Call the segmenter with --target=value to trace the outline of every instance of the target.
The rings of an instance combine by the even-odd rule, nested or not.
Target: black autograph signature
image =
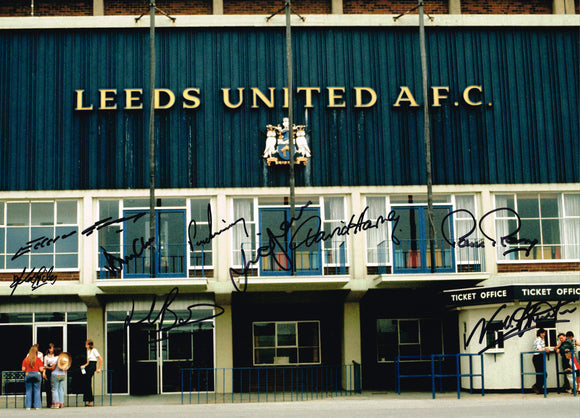
[[[123,266],[128,264],[131,261],[142,256],[143,252],[154,244],[156,238],[149,238],[146,242],[143,237],[140,238],[135,238],[132,243],[132,253],[128,254],[123,257],[118,257],[108,252],[104,247],[100,246],[107,263],[103,268],[111,273],[120,272],[123,270]]]
[[[309,247],[320,242],[330,240],[336,236],[345,236],[373,229],[377,229],[387,222],[394,222],[394,230],[400,218],[393,210],[386,217],[380,216],[374,221],[365,218],[369,208],[367,206],[358,217],[353,214],[348,222],[341,221],[344,225],[336,227],[330,232],[323,231],[322,219],[317,215],[305,217],[306,209],[313,203],[309,201],[299,209],[298,214],[287,221],[283,221],[280,226],[280,230],[275,232],[268,228],[261,233],[268,237],[267,244],[257,248],[255,258],[248,259],[245,250],[241,247],[242,269],[230,268],[230,279],[236,291],[246,292],[249,274],[253,266],[258,264],[262,258],[277,255],[277,257],[272,257],[273,261],[280,270],[291,271],[293,267],[293,260],[287,249],[294,251],[303,246]],[[243,285],[241,289],[236,282],[235,277],[242,277]],[[399,244],[399,240],[393,234],[391,238],[394,244]],[[284,243],[290,234],[290,239],[287,248]],[[300,241],[296,241],[298,233],[302,237]],[[249,237],[246,229],[246,237]]]
[[[34,266],[31,271],[26,272],[26,267],[24,267],[22,273],[13,275],[13,282],[9,285],[12,290],[10,296],[12,296],[18,286],[24,283],[30,283],[33,291],[47,284],[54,285],[55,281],[56,283],[57,276],[51,272],[53,272],[53,266],[47,269],[44,265],[37,270]]]
[[[563,319],[558,319],[558,315],[562,315],[575,312],[577,308],[560,310],[562,307],[574,301],[559,301],[553,306],[551,303],[542,301],[533,303],[531,300],[525,307],[521,307],[515,310],[511,315],[507,315],[503,318],[498,318],[507,305],[505,304],[501,305],[488,320],[481,318],[477,323],[464,344],[465,349],[479,330],[479,345],[483,342],[488,332],[500,330],[504,330],[503,340],[515,337],[520,337],[530,330],[537,328],[537,321],[548,320],[558,323],[569,322],[571,321]],[[493,347],[500,341],[494,340],[481,350],[480,354]],[[496,326],[497,321],[501,321],[501,327]]]
[[[126,317],[124,323],[125,329],[131,325],[144,324],[153,324],[157,323],[161,326],[156,331],[157,337],[149,342],[154,342],[164,340],[170,338],[166,331],[179,327],[204,321],[215,318],[223,314],[225,310],[221,306],[208,303],[191,304],[186,308],[188,312],[187,316],[181,317],[177,313],[170,309],[171,305],[176,298],[179,292],[178,287],[174,287],[166,296],[162,306],[157,314],[153,314],[156,308],[156,296],[154,295],[150,309],[147,315],[138,321],[133,322],[135,303],[133,299],[131,311]],[[196,308],[209,308],[218,310],[214,314],[206,316],[202,318],[193,319],[192,317]]]
[[[247,228],[245,218],[240,218],[214,233],[212,230],[212,213],[211,204],[208,203],[207,210],[207,215],[209,230],[208,236],[193,243],[197,236],[197,223],[195,219],[191,220],[188,226],[188,243],[190,247],[191,251],[193,251],[195,246],[201,246],[209,244],[212,240],[212,239],[233,227],[241,222],[243,226],[246,236],[249,236]],[[227,221],[223,220],[221,221],[225,223]]]
[[[483,236],[491,242],[493,247],[500,246],[508,249],[502,253],[504,256],[513,252],[524,251],[527,257],[536,244],[538,244],[538,239],[517,238],[517,235],[521,228],[521,220],[518,214],[512,209],[506,207],[504,208],[498,208],[488,212],[480,218],[479,223],[477,223],[474,215],[469,211],[465,209],[458,209],[450,212],[442,219],[441,228],[442,235],[446,242],[453,247],[466,248],[464,247],[477,248],[485,248],[485,241],[482,239],[476,241],[469,238],[478,227]],[[505,210],[515,215],[516,221],[516,229],[504,236],[500,237],[499,242],[488,234],[483,227],[483,221],[489,216],[496,212]],[[448,219],[454,214],[460,212],[467,213],[471,218],[473,222],[473,227],[456,241],[452,241],[447,235],[445,226]],[[521,247],[511,247],[517,245],[525,245]]]

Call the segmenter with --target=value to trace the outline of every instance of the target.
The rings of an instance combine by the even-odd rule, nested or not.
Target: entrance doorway
[[[63,323],[59,324],[50,323],[52,324],[37,324],[34,326],[35,330],[34,334],[33,343],[39,344],[39,349],[44,355],[48,349],[48,344],[53,343],[55,347],[60,347],[64,351],[66,351],[66,333],[64,332],[65,326]]]
[[[181,369],[188,368],[213,368],[213,323],[205,321],[176,327],[163,332],[160,324],[134,324],[129,327],[130,379],[130,395],[147,395],[161,393],[180,392]],[[198,390],[214,390],[213,373],[204,373],[205,378],[199,384]]]

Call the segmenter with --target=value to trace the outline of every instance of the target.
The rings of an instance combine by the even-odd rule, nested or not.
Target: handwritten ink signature
[[[54,285],[55,281],[56,283],[57,276],[51,272],[53,272],[53,266],[48,269],[44,266],[43,266],[37,270],[34,266],[31,271],[26,272],[26,267],[24,267],[22,272],[18,276],[16,273],[13,277],[13,282],[9,285],[12,290],[10,296],[12,296],[18,286],[24,283],[30,283],[33,291],[47,284]]]
[[[111,273],[120,272],[123,270],[123,266],[129,264],[129,262],[137,258],[141,257],[145,250],[153,245],[155,238],[151,237],[147,241],[142,237],[140,238],[135,238],[132,243],[132,253],[128,254],[123,257],[118,257],[108,252],[104,247],[100,246],[107,263],[103,268]]]
[[[208,204],[207,209],[207,216],[209,229],[208,236],[203,239],[199,240],[194,243],[197,236],[197,223],[195,219],[191,220],[188,226],[188,241],[191,251],[193,251],[195,246],[201,246],[209,244],[214,238],[225,232],[241,222],[243,226],[246,236],[249,236],[247,228],[245,218],[240,218],[214,233],[212,230],[212,211],[211,206],[212,205]],[[227,223],[223,219],[222,222]],[[191,235],[193,230],[193,236]]]
[[[504,330],[503,341],[517,336],[521,337],[527,332],[537,328],[537,321],[548,320],[558,323],[571,322],[565,319],[558,319],[558,315],[562,315],[575,312],[577,308],[560,310],[562,307],[574,301],[559,301],[553,306],[548,302],[542,301],[533,303],[531,300],[525,307],[521,307],[515,310],[511,315],[506,315],[503,319],[497,318],[507,306],[506,303],[499,307],[489,319],[482,318],[478,321],[464,344],[465,349],[479,330],[479,345],[483,342],[488,332],[495,331],[500,329]],[[480,354],[493,347],[500,341],[494,340],[481,350]],[[495,324],[491,323],[495,321],[501,321],[502,325],[499,329]]]
[[[53,238],[42,236],[26,242],[24,246],[20,247],[16,253],[12,256],[11,260],[15,260],[21,256],[31,252],[33,250],[37,250],[48,247],[53,245],[60,239],[64,240],[65,239],[76,234],[76,229],[66,234],[58,235]]]
[[[131,325],[144,324],[160,324],[160,328],[156,331],[157,337],[149,342],[154,342],[164,340],[169,338],[167,331],[172,329],[190,324],[198,323],[207,320],[215,318],[223,314],[225,311],[221,306],[209,303],[201,303],[189,305],[186,309],[188,313],[186,317],[180,317],[177,313],[169,308],[178,295],[179,291],[178,287],[174,287],[166,296],[159,312],[155,316],[154,312],[156,308],[156,296],[154,296],[150,309],[147,315],[138,321],[133,322],[135,310],[135,303],[133,299],[131,311],[126,317],[124,323],[125,329]],[[195,308],[206,308],[217,309],[218,311],[211,315],[195,319],[193,317]],[[169,320],[169,326],[165,323]]]
[[[515,252],[524,251],[527,257],[538,242],[538,239],[517,238],[517,235],[521,228],[521,220],[518,214],[514,210],[507,208],[498,208],[488,212],[480,218],[479,223],[477,223],[475,216],[469,211],[465,209],[459,209],[452,211],[445,216],[442,221],[441,228],[442,235],[446,242],[453,247],[466,248],[485,248],[485,242],[483,239],[477,240],[472,240],[469,238],[474,232],[478,228],[485,238],[491,241],[492,247],[500,246],[508,249],[502,253],[504,256],[510,253]],[[483,227],[483,223],[486,218],[496,212],[505,210],[515,215],[516,221],[516,229],[504,236],[500,237],[499,242],[488,234]],[[451,240],[447,235],[445,226],[447,221],[453,214],[461,212],[466,213],[471,217],[473,224],[472,228],[465,234],[456,241]],[[510,247],[524,244],[522,247]]]
[[[393,210],[386,217],[380,216],[374,221],[365,218],[369,207],[365,208],[358,218],[353,214],[348,222],[340,221],[345,225],[336,227],[330,232],[324,232],[321,218],[317,215],[305,217],[306,209],[313,203],[309,201],[299,209],[298,214],[287,221],[283,221],[280,226],[280,230],[275,232],[267,227],[264,235],[268,237],[267,244],[257,248],[255,258],[248,259],[245,250],[241,247],[242,269],[229,268],[230,279],[236,291],[246,292],[249,273],[253,266],[257,265],[262,258],[276,255],[272,260],[281,271],[291,271],[293,267],[293,261],[288,249],[294,251],[303,246],[307,248],[323,241],[327,241],[337,236],[344,236],[378,228],[387,222],[394,222],[395,228],[400,218]],[[235,277],[243,277],[243,285],[241,289],[236,282]],[[393,234],[391,238],[394,244],[399,244],[399,240]],[[284,243],[290,234],[290,238],[287,248]],[[306,236],[297,242],[298,234]],[[246,230],[246,237],[250,237]]]

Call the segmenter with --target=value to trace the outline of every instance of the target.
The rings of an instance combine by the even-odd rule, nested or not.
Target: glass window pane
[[[68,312],[67,315],[67,321],[70,322],[76,322],[87,321],[87,312]],[[125,319],[124,317],[123,320]]]
[[[53,227],[31,227],[30,229],[31,241],[33,241],[31,248],[31,253],[54,253],[54,242],[52,241],[55,237]]]
[[[6,203],[7,219],[7,226],[29,226],[29,203]]]
[[[276,364],[297,364],[297,348],[278,348],[276,358]]]
[[[54,202],[49,202],[47,203],[31,203],[31,225],[54,225]]]
[[[399,348],[399,352],[401,356],[417,356],[421,355],[420,348],[421,347],[417,344],[415,345],[400,345]]]
[[[258,323],[254,325],[254,347],[275,347],[275,323]]]
[[[55,252],[62,253],[74,253],[78,252],[78,243],[79,237],[78,233],[72,233],[78,230],[77,228],[71,227],[56,227],[56,235],[61,237],[56,241],[55,246]]]
[[[0,202],[0,225],[4,225],[4,202]]]
[[[65,313],[63,312],[52,312],[48,313],[35,313],[35,321],[40,322],[64,322],[65,320]]]
[[[518,207],[517,209],[518,215],[522,218],[535,218],[539,217],[539,210],[538,199],[536,195],[529,196],[523,195],[518,195],[517,198]]]
[[[78,258],[77,254],[57,254],[55,257],[55,268],[77,268],[78,266]]]
[[[397,323],[395,320],[383,319],[377,319],[377,361],[393,361],[395,356],[398,355]]]
[[[208,204],[210,203],[210,199],[191,199],[191,218],[196,220],[196,222],[208,222]]]
[[[186,206],[186,199],[182,198],[164,198],[160,199],[160,206],[163,207],[182,207]],[[158,206],[159,204],[159,200],[157,204]]]
[[[44,267],[48,268],[52,267],[54,263],[54,259],[52,254],[48,255],[38,255],[32,254],[30,257],[30,262],[32,267],[41,268],[39,267]],[[51,279],[50,282],[52,281]]]
[[[149,199],[124,199],[123,202],[124,208],[137,208],[135,207],[144,208],[148,208],[150,207],[150,203]]]
[[[275,350],[274,348],[270,348],[268,349],[256,349],[255,352],[255,364],[274,364]]]
[[[277,323],[277,346],[296,346],[296,323]]]
[[[417,320],[399,320],[399,342],[402,344],[419,344],[419,324]]]
[[[507,208],[515,210],[515,203],[513,195],[496,195],[496,208]],[[496,217],[510,217],[514,216],[512,212],[504,211],[496,211]]]
[[[541,241],[540,220],[522,220],[521,224],[521,228],[519,232],[519,238],[521,239],[526,238],[524,239],[532,240],[537,239],[539,243]],[[513,228],[512,231],[516,231]],[[525,245],[527,244],[522,244]]]
[[[319,349],[317,348],[301,348],[303,347],[299,348],[299,363],[318,363],[320,362],[319,355]]]
[[[298,324],[298,345],[302,347],[305,346],[319,346],[319,337],[318,322],[302,322]]]
[[[26,245],[29,240],[29,228],[8,228],[6,235],[6,252],[10,254],[15,254],[21,247]]]
[[[560,244],[560,224],[559,220],[555,219],[548,220],[542,220],[542,243],[545,245]]]
[[[57,224],[77,224],[77,201],[57,201]]]
[[[99,202],[99,219],[101,220],[109,218],[114,219],[119,219],[119,202],[116,200],[103,200]]]
[[[558,195],[541,195],[540,200],[541,214],[542,218],[558,218]]]

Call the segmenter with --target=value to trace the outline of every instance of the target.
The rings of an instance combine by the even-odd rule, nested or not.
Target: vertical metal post
[[[150,196],[149,233],[150,239],[153,243],[149,250],[150,252],[150,276],[152,279],[155,275],[155,237],[156,233],[155,210],[155,112],[154,108],[155,104],[155,65],[156,61],[155,48],[155,11],[156,9],[155,0],[151,0],[150,3],[150,97],[149,132],[149,174]]]
[[[286,27],[286,59],[287,69],[288,109],[289,131],[289,165],[289,180],[290,194],[289,198],[290,202],[290,220],[292,223],[292,236],[294,235],[295,225],[294,226],[295,210],[295,172],[294,161],[295,157],[294,153],[295,147],[295,142],[293,128],[294,124],[293,117],[293,58],[292,51],[291,28],[291,0],[286,0],[285,5]],[[292,261],[292,275],[295,271],[295,262],[294,257],[291,257]]]
[[[423,0],[418,0],[419,16],[419,33],[422,77],[422,81],[424,124],[424,144],[426,164],[427,189],[428,209],[429,237],[429,248],[431,267],[431,272],[435,273],[435,232],[433,216],[432,174],[431,159],[430,121],[429,114],[428,81],[427,58],[426,54],[424,21]]]

